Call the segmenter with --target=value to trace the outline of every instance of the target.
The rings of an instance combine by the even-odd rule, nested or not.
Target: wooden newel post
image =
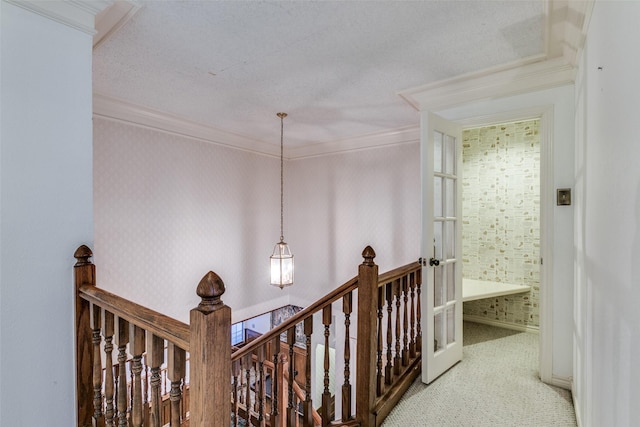
[[[77,261],[74,267],[75,297],[75,335],[76,357],[76,387],[77,409],[77,422],[79,427],[92,426],[92,416],[94,412],[93,401],[93,349],[91,323],[91,312],[90,303],[80,297],[79,290],[82,285],[96,286],[95,273],[95,266],[90,260],[92,253],[91,249],[84,244],[75,251],[74,256]]]
[[[231,421],[231,412],[230,408],[231,396],[231,309],[222,302],[221,297],[225,290],[224,284],[220,277],[213,272],[209,272],[202,278],[195,293],[202,298],[200,304],[190,312],[190,423],[191,427],[230,426]]]
[[[358,278],[358,316],[357,335],[356,418],[362,427],[375,427],[376,418],[373,412],[376,394],[376,361],[377,339],[378,281],[378,266],[374,263],[375,253],[371,247],[367,245],[362,254],[364,261],[359,267]]]

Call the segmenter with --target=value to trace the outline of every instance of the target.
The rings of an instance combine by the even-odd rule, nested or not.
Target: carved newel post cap
[[[197,295],[201,298],[201,302],[199,303],[198,308],[205,311],[210,311],[214,310],[216,306],[222,305],[221,297],[225,290],[224,282],[215,272],[209,271],[202,279],[199,283],[196,290]]]
[[[76,266],[91,264],[91,260],[90,262],[89,259],[93,255],[91,250],[88,246],[84,245],[80,245],[77,249],[74,254],[74,257],[77,259]]]
[[[376,255],[375,252],[371,246],[367,246],[363,251],[362,253],[362,257],[364,258],[363,264],[369,266],[374,265],[373,259],[374,259]]]

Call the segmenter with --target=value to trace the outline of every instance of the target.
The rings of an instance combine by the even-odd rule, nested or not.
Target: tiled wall
[[[533,287],[530,293],[472,301],[464,304],[464,314],[476,316],[522,326],[539,326],[539,312],[540,202],[540,162],[539,119],[467,130],[463,134],[463,272],[465,278],[529,285]]]

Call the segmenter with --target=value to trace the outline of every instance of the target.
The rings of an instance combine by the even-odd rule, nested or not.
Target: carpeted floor
[[[383,423],[383,427],[406,426],[415,427],[419,426],[494,427],[518,427],[577,426],[570,391],[543,384],[538,377],[538,334],[519,332],[473,323],[465,322],[463,360],[428,386],[419,379],[411,386],[405,395]]]

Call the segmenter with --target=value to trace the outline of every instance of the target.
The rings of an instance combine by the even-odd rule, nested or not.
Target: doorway
[[[434,199],[433,193],[428,190],[434,186],[435,172],[431,166],[434,162],[434,148],[431,136],[439,133],[433,130],[443,123],[451,127],[457,125],[465,129],[492,126],[498,124],[516,122],[535,119],[539,120],[539,202],[539,221],[540,233],[538,258],[539,278],[539,303],[538,307],[539,329],[539,373],[542,381],[567,388],[567,384],[552,377],[553,359],[553,325],[552,321],[553,309],[551,289],[545,287],[546,284],[552,285],[553,271],[551,256],[553,245],[553,208],[551,194],[553,186],[553,155],[552,144],[554,133],[554,107],[550,105],[545,106],[497,113],[490,116],[477,116],[457,117],[447,121],[430,112],[423,112],[422,123],[423,130],[421,155],[423,164],[423,211],[425,212],[423,228],[423,254],[427,260],[434,256],[436,244],[432,245],[428,242],[437,242],[433,233],[435,224],[431,224]],[[435,358],[441,353],[449,353],[431,348],[431,340],[427,340],[423,355],[423,363],[427,368],[427,375],[429,366],[436,368]],[[426,291],[429,295],[435,288],[430,286],[438,276],[431,274],[431,270],[440,268],[427,266],[422,275],[428,279]],[[433,325],[429,323],[436,307],[425,304],[424,315],[426,330],[430,330]],[[461,279],[455,279],[457,289],[458,301],[462,302]],[[423,370],[423,380],[428,383],[439,374],[425,376]],[[462,327],[462,309],[459,314],[455,314],[456,320]],[[462,139],[460,131],[458,150],[462,149]],[[437,371],[443,371],[453,364],[455,361]],[[455,193],[463,194],[461,189]],[[453,277],[462,277],[454,273]],[[462,328],[455,328],[456,332]]]
[[[521,122],[538,119],[540,189],[539,204],[539,262],[538,266],[539,278],[538,311],[539,351],[539,375],[543,382],[570,389],[570,384],[562,379],[553,376],[553,294],[551,288],[553,281],[553,260],[551,256],[553,249],[553,194],[554,182],[553,165],[554,109],[552,105],[508,111],[485,116],[467,117],[469,118],[456,120],[465,129],[479,128],[515,122]]]
[[[540,118],[524,120],[465,129],[462,134],[462,229],[463,291],[465,298],[463,312],[465,320],[511,329],[537,331],[539,326],[540,282]]]

